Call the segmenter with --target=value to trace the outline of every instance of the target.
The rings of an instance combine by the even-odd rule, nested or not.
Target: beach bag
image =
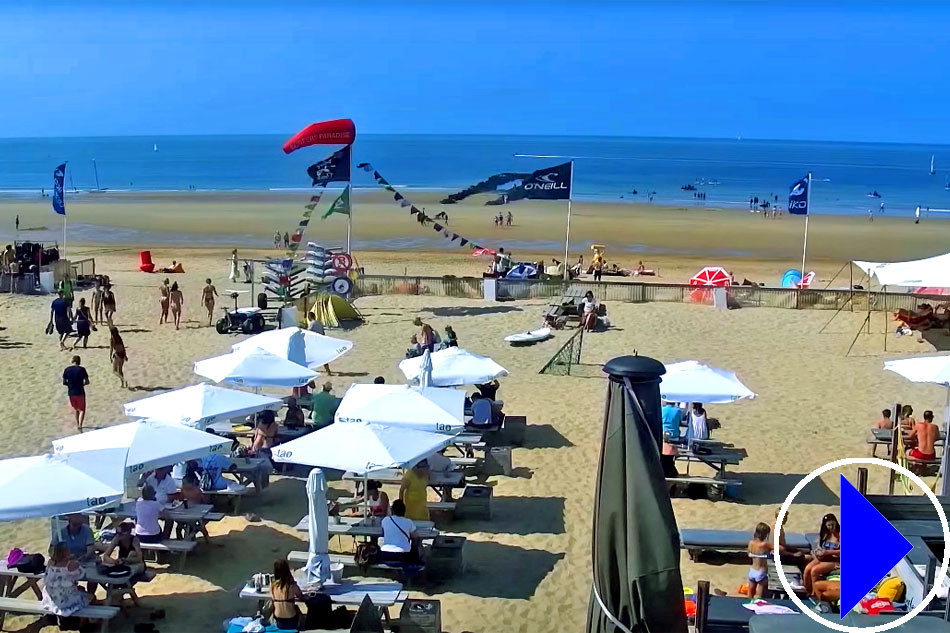
[[[379,546],[373,543],[362,543],[357,546],[354,557],[356,565],[364,572],[372,565],[377,563],[381,556]]]
[[[16,566],[23,558],[25,554],[22,549],[18,548],[12,548],[8,554],[7,559],[7,567],[8,569]]]
[[[45,572],[46,568],[44,555],[40,554],[25,554],[14,567],[19,572],[31,574],[40,574]]]
[[[329,596],[322,594],[317,594],[306,598],[305,603],[307,610],[305,617],[303,630],[314,630],[330,628],[333,618],[333,612],[332,601]]]

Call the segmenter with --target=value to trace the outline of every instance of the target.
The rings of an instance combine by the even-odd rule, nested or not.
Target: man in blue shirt
[[[680,437],[680,426],[683,419],[683,410],[671,402],[664,402],[661,410],[663,431],[664,435],[668,435],[674,439]]]
[[[84,516],[80,514],[70,514],[68,518],[67,526],[60,532],[60,541],[66,544],[72,558],[82,560],[93,555],[95,542],[93,533]]]

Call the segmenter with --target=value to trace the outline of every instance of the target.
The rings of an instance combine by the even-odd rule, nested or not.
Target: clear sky
[[[286,133],[314,120],[352,117],[362,133],[496,133],[774,138],[950,143],[950,3],[847,3],[824,9],[820,3],[665,3],[456,0],[436,2],[388,1],[228,2],[10,2],[0,6],[0,136],[50,136],[231,133]]]

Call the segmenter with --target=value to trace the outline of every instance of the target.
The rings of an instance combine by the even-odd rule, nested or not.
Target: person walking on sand
[[[171,287],[169,295],[170,307],[176,330],[180,329],[180,324],[183,305],[183,294],[179,288],[178,283],[174,282]]]
[[[63,291],[57,292],[57,298],[53,300],[50,310],[50,320],[47,329],[47,333],[52,333],[54,326],[59,338],[60,349],[65,351],[65,340],[72,331],[72,316],[70,308],[63,296]]]
[[[16,216],[15,223],[15,229],[17,233],[19,231],[20,221],[18,213]]]
[[[275,250],[280,248],[281,238],[279,231],[275,231],[274,238],[274,246]]]
[[[81,361],[80,356],[74,355],[71,360],[71,365],[64,370],[62,380],[62,384],[66,386],[70,405],[73,410],[77,429],[81,432],[84,423],[86,410],[85,386],[89,384],[89,379],[88,374],[85,368],[81,366]]]
[[[102,294],[102,304],[105,321],[110,324],[112,323],[112,318],[115,313],[117,308],[115,295],[112,290],[112,285],[107,282]]]
[[[124,376],[124,365],[128,358],[126,348],[117,327],[110,325],[110,355],[113,373],[120,379],[120,386],[123,388],[128,388],[126,380]]]
[[[78,307],[75,311],[75,322],[77,339],[72,348],[74,351],[81,341],[84,349],[87,347],[90,331],[96,329],[92,321],[90,308],[86,304],[85,298],[80,298]]]
[[[214,285],[212,285],[210,278],[206,278],[206,284],[202,291],[202,302],[208,313],[208,323],[211,327],[213,320],[213,312],[215,305],[215,298],[218,294]]]
[[[283,236],[283,240],[284,248],[287,249],[290,247],[290,238],[289,233],[285,231],[284,235]]]
[[[510,227],[513,223],[513,214],[510,210],[507,214],[506,219],[506,225]]]
[[[233,249],[229,266],[229,273],[228,278],[232,283],[236,283],[240,280],[238,262],[237,249]]]
[[[165,278],[160,288],[160,304],[161,312],[159,324],[168,323],[170,287],[169,286],[170,282],[168,278]]]
[[[919,224],[920,216],[920,207],[919,204],[916,208],[915,213],[915,224]]]
[[[94,323],[99,323],[103,322],[103,290],[101,280],[97,277],[95,281],[92,297],[92,311],[93,315],[92,319]]]

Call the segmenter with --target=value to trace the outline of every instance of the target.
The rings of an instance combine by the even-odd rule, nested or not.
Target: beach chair
[[[140,251],[140,263],[139,267],[140,271],[147,273],[154,273],[155,266],[152,260],[150,251]]]

